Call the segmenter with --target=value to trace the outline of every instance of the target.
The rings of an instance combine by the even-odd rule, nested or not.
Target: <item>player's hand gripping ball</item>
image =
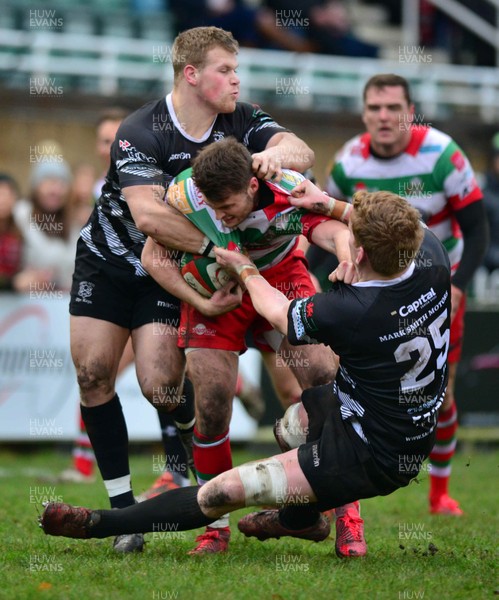
[[[210,298],[214,292],[222,287],[228,282],[233,279],[228,272],[223,269],[216,261],[216,259],[188,253],[184,253],[181,263],[181,273],[185,281],[200,294],[205,297]]]

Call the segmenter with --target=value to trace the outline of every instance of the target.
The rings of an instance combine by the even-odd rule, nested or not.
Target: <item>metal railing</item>
[[[447,17],[456,21],[464,28],[472,32],[495,49],[496,53],[496,66],[499,67],[499,0],[487,0],[496,10],[496,19],[495,26],[491,24],[468,8],[456,0],[427,0],[432,4],[447,15]],[[419,45],[419,14],[420,0],[403,0],[403,22],[402,27],[404,43],[411,45]]]
[[[418,54],[417,48],[401,48],[398,61],[350,58],[315,54],[303,54],[242,48],[239,55],[239,73],[244,98],[293,109],[334,111],[343,110],[360,111],[363,85],[370,76],[382,72],[400,73],[410,81],[419,112],[426,119],[450,117],[464,109],[477,113],[483,122],[489,123],[499,120],[499,68],[457,66],[433,63],[430,54]],[[78,78],[93,82],[92,91],[106,97],[133,93],[134,81],[137,85],[137,94],[143,94],[144,81],[166,89],[172,85],[171,43],[100,36],[76,35],[44,31],[0,30],[0,79],[4,86],[27,85],[32,81],[66,78],[69,86],[78,86]]]

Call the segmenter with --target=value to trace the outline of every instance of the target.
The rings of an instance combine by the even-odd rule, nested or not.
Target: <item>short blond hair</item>
[[[174,83],[178,83],[183,75],[183,71],[186,65],[191,65],[199,69],[203,67],[205,63],[207,52],[213,48],[218,47],[222,48],[231,53],[237,54],[239,50],[239,45],[231,33],[220,28],[211,26],[191,28],[182,32],[175,39],[172,49],[172,58],[174,74]]]
[[[353,210],[350,219],[353,234],[357,245],[363,247],[374,270],[384,276],[392,276],[406,268],[416,256],[424,235],[419,212],[404,199],[393,193],[385,191],[372,192],[360,191],[353,194]]]

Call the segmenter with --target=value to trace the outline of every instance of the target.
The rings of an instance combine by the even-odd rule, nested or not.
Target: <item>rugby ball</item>
[[[181,273],[185,281],[202,296],[209,298],[217,290],[224,286],[224,285],[233,278],[218,264],[214,258],[184,253],[181,263]]]

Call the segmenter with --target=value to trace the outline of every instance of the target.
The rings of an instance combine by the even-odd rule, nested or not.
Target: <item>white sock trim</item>
[[[457,442],[458,441],[454,439],[454,440],[449,443],[450,444],[442,445],[435,445],[432,450],[431,453],[433,455],[446,454],[455,450]]]
[[[110,498],[132,491],[131,484],[131,475],[129,474],[122,477],[111,480],[104,480],[104,484]]]
[[[195,424],[196,421],[194,416],[194,418],[189,422],[187,423],[180,423],[176,421],[174,421],[177,428],[181,430],[186,430],[192,428]]]
[[[438,467],[430,463],[429,466],[429,472],[431,476],[443,478],[450,477],[451,473],[451,466],[443,467]]]

